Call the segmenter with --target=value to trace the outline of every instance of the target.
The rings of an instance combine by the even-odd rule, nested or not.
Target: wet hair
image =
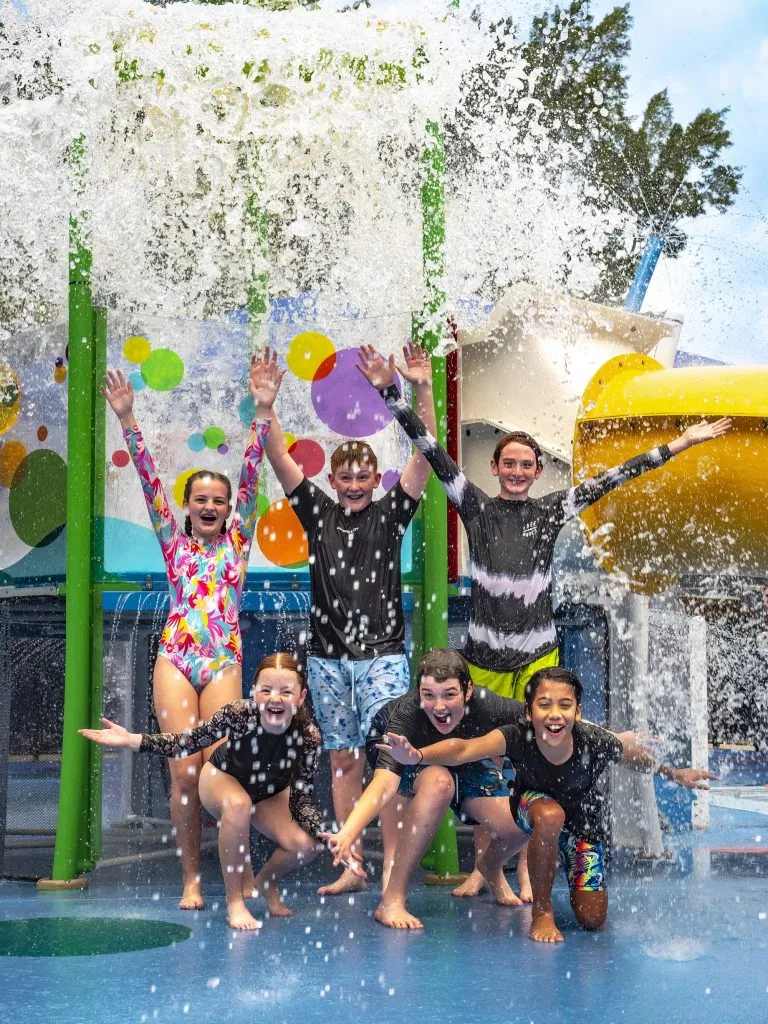
[[[420,685],[424,677],[431,677],[439,683],[453,678],[457,679],[461,687],[462,692],[466,696],[471,679],[468,663],[458,651],[451,649],[434,649],[420,659],[417,672]]]
[[[232,496],[232,488],[230,480],[226,475],[214,471],[200,470],[191,474],[186,481],[183,494],[183,504],[188,503],[191,493],[193,483],[206,478],[210,478],[225,485],[227,490],[227,500],[231,504]],[[184,528],[187,536],[192,536],[191,518],[188,514],[185,518]],[[220,533],[225,534],[227,529],[226,522],[221,525]]]
[[[553,666],[539,669],[532,675],[525,688],[525,702],[527,710],[531,712],[537,690],[545,681],[549,681],[566,684],[572,686],[577,705],[581,705],[583,690],[582,683],[574,673],[562,667]]]
[[[252,685],[253,689],[257,685],[259,676],[263,670],[272,668],[294,672],[298,678],[300,690],[306,689],[306,683],[303,665],[296,657],[287,652],[277,652],[264,657],[256,668]],[[299,728],[304,734],[312,725],[311,715],[305,702],[298,709],[294,717]]]
[[[497,466],[504,448],[509,444],[516,443],[531,448],[535,455],[537,468],[542,468],[542,451],[537,441],[529,434],[523,431],[515,431],[503,434],[498,441],[494,450],[492,460]]]
[[[330,472],[335,475],[345,466],[350,466],[355,462],[362,467],[367,465],[374,474],[378,471],[378,463],[377,458],[371,447],[366,442],[354,439],[345,441],[335,449],[330,458]]]

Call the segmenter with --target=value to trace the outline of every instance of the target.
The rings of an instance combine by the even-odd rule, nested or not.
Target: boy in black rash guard
[[[400,570],[402,540],[425,489],[431,467],[418,452],[411,457],[396,485],[376,502],[372,496],[381,479],[374,452],[365,442],[351,440],[340,446],[331,457],[329,482],[337,497],[336,502],[309,481],[288,452],[274,410],[272,428],[264,450],[305,531],[308,542],[312,604],[308,646],[307,679],[324,746],[330,753],[334,810],[339,825],[345,821],[360,796],[365,762],[361,753],[371,721],[380,707],[410,689],[410,670],[405,652]],[[430,360],[427,351],[411,344],[404,349],[406,365],[401,372],[414,386],[419,413],[435,429]],[[276,355],[267,350],[263,359],[254,359],[251,368],[252,386],[263,387],[275,378]],[[317,891],[323,896],[365,888],[365,881],[347,869],[336,882]],[[395,817],[381,821],[384,832],[396,829]]]
[[[689,789],[708,789],[706,780],[716,778],[708,772],[662,765],[646,750],[632,742],[631,734],[620,737],[581,719],[581,683],[574,674],[558,666],[538,670],[530,680],[526,693],[525,718],[506,724],[478,739],[451,739],[417,750],[401,736],[387,734],[391,754],[403,764],[456,765],[506,754],[517,771],[509,801],[511,812],[521,830],[529,836],[528,865],[533,893],[531,939],[552,943],[564,940],[555,924],[551,896],[559,856],[568,877],[571,904],[579,924],[587,930],[599,929],[606,920],[608,902],[603,863],[603,797],[595,783],[611,762],[642,772],[653,771]]]
[[[500,438],[491,461],[491,472],[499,479],[500,493],[495,499],[467,480],[462,471],[400,396],[395,381],[394,359],[385,362],[370,345],[359,349],[360,370],[383,397],[389,410],[431,465],[464,524],[469,545],[471,586],[471,612],[465,651],[474,682],[503,695],[523,701],[526,681],[537,667],[546,667],[546,659],[556,663],[558,642],[553,617],[551,588],[554,545],[562,527],[607,493],[643,473],[657,468],[691,446],[723,435],[732,423],[727,417],[710,424],[704,422],[688,427],[678,439],[633,458],[579,485],[536,498],[529,498],[529,489],[543,471],[540,448],[531,436],[520,431]]]
[[[187,756],[220,742],[200,773],[199,790],[202,805],[220,822],[219,849],[227,902],[227,921],[231,928],[251,930],[261,926],[244,905],[245,895],[262,894],[272,916],[291,916],[280,896],[278,881],[300,864],[312,861],[321,847],[314,839],[326,826],[313,797],[314,781],[320,750],[320,734],[303,705],[306,696],[300,666],[291,655],[282,653],[265,657],[257,670],[252,698],[227,704],[206,721],[185,733],[151,734],[132,733],[104,718],[105,730],[79,729],[82,736],[107,747],[125,747],[170,758]],[[250,867],[249,830],[252,824],[278,846],[254,880]]]
[[[478,861],[499,904],[521,905],[504,878],[503,863],[525,844],[525,838],[510,816],[506,787],[499,771],[491,761],[467,765],[451,773],[446,768],[404,769],[381,744],[384,731],[402,731],[414,743],[433,743],[445,735],[476,736],[489,729],[524,718],[523,705],[479,688],[473,689],[465,659],[457,651],[437,649],[424,656],[419,663],[419,689],[391,702],[376,715],[366,748],[374,770],[374,776],[339,833],[323,835],[337,862],[353,857],[356,840],[367,824],[399,796],[409,804],[397,837],[384,837],[384,869],[381,901],[375,913],[376,921],[393,928],[421,928],[423,924],[406,909],[408,884],[449,806],[488,826],[494,837]]]

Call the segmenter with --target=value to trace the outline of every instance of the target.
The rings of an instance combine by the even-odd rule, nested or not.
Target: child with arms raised
[[[402,539],[423,494],[430,469],[425,459],[415,452],[394,487],[380,499],[372,497],[381,480],[375,453],[365,441],[349,440],[338,447],[331,457],[328,481],[336,501],[306,479],[301,468],[287,451],[280,426],[273,410],[272,429],[265,443],[266,455],[308,538],[312,603],[308,644],[307,680],[324,747],[330,751],[334,810],[338,823],[346,821],[360,795],[365,761],[361,753],[372,720],[378,709],[410,688],[410,670],[405,652],[400,569]],[[417,346],[407,345],[402,375],[414,383],[418,411],[434,431],[434,415],[429,354]],[[277,369],[276,354],[268,352],[251,363],[251,386],[261,393],[283,377]],[[365,887],[365,881],[348,869],[334,883],[319,890],[321,894],[333,895]],[[396,820],[385,817],[381,826],[386,834],[396,829]]]
[[[184,489],[185,530],[180,530],[133,412],[134,392],[121,370],[108,372],[102,392],[121,424],[128,449],[138,473],[149,515],[163,555],[168,576],[171,607],[161,639],[153,674],[153,701],[159,725],[179,733],[212,716],[220,707],[242,697],[242,652],[238,615],[257,515],[257,489],[263,446],[270,429],[269,408],[260,401],[266,396],[272,401],[280,380],[263,380],[261,389],[250,385],[256,406],[237,491],[235,510],[229,528],[226,521],[232,511],[232,487],[227,477],[208,470],[192,473]],[[205,750],[183,761],[171,761],[171,817],[181,854],[183,882],[181,909],[198,909],[204,906],[200,876],[200,802],[198,796],[198,776],[211,751]]]

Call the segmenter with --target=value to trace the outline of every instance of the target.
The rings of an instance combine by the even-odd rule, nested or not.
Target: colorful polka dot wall
[[[140,365],[140,370],[128,376],[135,390],[140,390],[145,386],[157,391],[170,391],[177,387],[183,379],[185,370],[183,361],[177,353],[168,348],[153,348],[149,340],[143,336],[131,336],[125,340],[122,351],[124,358],[129,362]]]
[[[17,423],[24,399],[20,377],[10,365],[0,362],[0,436],[0,482],[0,490],[8,493],[8,521],[17,539],[30,548],[47,546],[56,538],[63,528],[66,517],[66,463],[58,453],[48,448],[30,449],[22,440],[9,434]],[[49,427],[45,424],[38,424],[34,435],[41,444],[49,438]],[[63,371],[63,379],[67,379],[63,358],[56,359],[54,377],[58,381],[57,371]]]

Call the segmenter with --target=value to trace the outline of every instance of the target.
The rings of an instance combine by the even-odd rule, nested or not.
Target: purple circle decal
[[[365,437],[376,433],[385,427],[392,418],[383,401],[363,376],[356,368],[358,357],[356,348],[340,349],[335,354],[335,366],[331,372],[321,377],[316,377],[311,386],[312,403],[320,420],[334,432],[345,437]]]
[[[381,485],[384,490],[388,492],[392,489],[400,478],[401,472],[397,470],[390,469],[390,470],[385,471],[382,477]]]

